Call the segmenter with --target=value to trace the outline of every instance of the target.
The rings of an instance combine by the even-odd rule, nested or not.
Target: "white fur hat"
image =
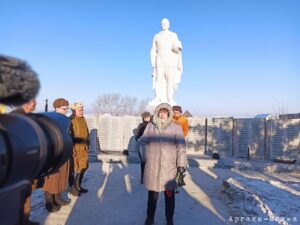
[[[78,102],[76,103],[74,103],[69,106],[72,110],[76,110],[77,109],[85,107],[84,106],[82,103]]]

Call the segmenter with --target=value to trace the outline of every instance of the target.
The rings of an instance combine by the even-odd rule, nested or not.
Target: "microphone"
[[[20,59],[0,54],[0,103],[7,105],[14,106],[18,106],[25,103],[34,98],[35,98],[38,93],[40,87],[40,83],[38,79],[37,75],[26,62]]]

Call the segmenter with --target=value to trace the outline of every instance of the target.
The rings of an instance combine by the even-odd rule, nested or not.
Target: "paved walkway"
[[[33,198],[32,219],[46,225],[58,225],[62,224],[77,225],[92,225],[96,224],[107,225],[143,225],[146,215],[147,191],[140,182],[140,171],[139,164],[107,163],[91,163],[85,178],[83,186],[88,188],[89,192],[79,197],[71,197],[71,204],[63,207],[59,212],[49,214],[44,208],[43,193],[39,190],[33,193]],[[187,185],[183,188],[180,188],[180,193],[176,195],[176,205],[174,223],[177,225],[189,225],[210,224],[217,225],[228,224],[228,219],[230,216],[230,210],[220,197],[221,179],[216,179],[218,175],[209,169],[202,169],[195,167],[191,167],[185,180]],[[161,225],[166,224],[164,214],[164,199],[163,194],[160,194],[155,219],[155,225]]]

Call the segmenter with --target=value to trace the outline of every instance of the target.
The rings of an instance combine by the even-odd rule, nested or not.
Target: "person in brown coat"
[[[83,109],[84,105],[81,103],[75,103],[70,106],[73,113],[70,118],[71,118],[71,135],[73,139],[73,168],[72,168],[74,172],[73,176],[73,185],[70,192],[72,195],[74,188],[81,193],[86,193],[89,191],[81,186],[84,175],[88,168],[88,160],[89,138],[89,132],[88,128],[87,123],[83,115]]]
[[[30,218],[31,204],[31,196],[32,192],[38,188],[38,184],[39,180],[35,180],[37,179],[33,180],[32,181],[31,187],[28,187],[28,188],[25,195],[25,201],[23,210],[23,214],[21,220],[22,225],[39,225],[39,223],[34,221],[30,221],[29,216]],[[31,99],[30,101],[17,108],[10,112],[12,114],[22,114],[24,115],[32,112],[35,111],[37,103],[35,99]]]
[[[145,223],[145,225],[150,225],[154,223],[154,218],[158,196],[159,192],[164,192],[165,200],[165,214],[167,222],[167,225],[173,225],[173,218],[175,206],[175,189],[179,186],[184,185],[183,174],[187,165],[187,159],[184,135],[180,126],[172,122],[173,113],[170,105],[166,103],[159,104],[154,112],[153,122],[148,123],[143,135],[140,140],[140,149],[143,162],[145,162],[144,179],[144,184],[148,191],[147,216]],[[182,180],[176,180],[175,177],[180,177]]]
[[[69,168],[69,161],[67,161],[54,173],[45,177],[45,182],[43,188],[44,193],[45,191],[45,208],[50,212],[55,212],[60,210],[61,206],[63,206],[69,204],[69,202],[61,198],[61,193],[65,191],[67,185]],[[55,108],[55,112],[60,113],[66,115],[68,109],[69,103],[66,99],[62,98],[57,98],[53,103],[53,107]]]

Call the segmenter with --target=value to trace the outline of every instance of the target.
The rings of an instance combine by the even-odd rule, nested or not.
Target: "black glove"
[[[185,174],[185,168],[183,167],[177,167],[177,174],[175,179],[177,184],[177,186],[184,186],[185,184],[184,180]]]

